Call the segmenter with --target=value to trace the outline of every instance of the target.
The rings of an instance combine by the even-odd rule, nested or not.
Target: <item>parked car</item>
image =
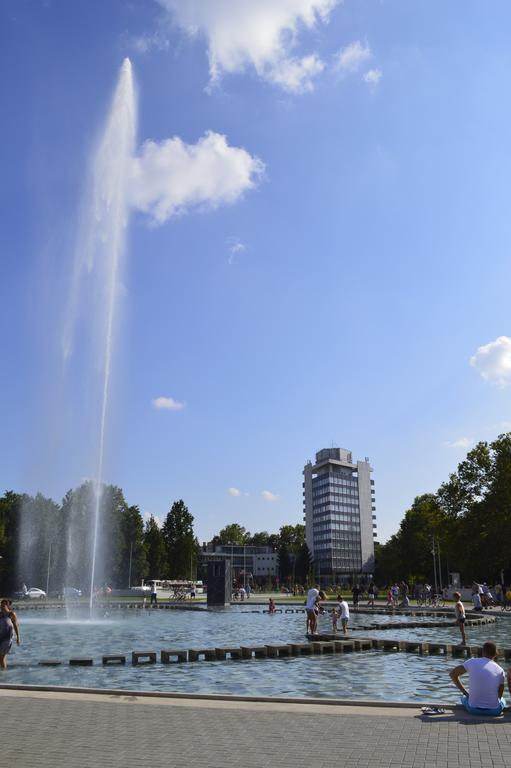
[[[148,585],[142,585],[138,586],[134,586],[130,588],[130,592],[134,594],[143,595],[150,595],[151,591],[151,587]]]
[[[47,597],[46,592],[38,588],[29,588],[24,595],[24,599],[43,599]]]
[[[77,599],[82,597],[82,590],[72,587],[64,587],[63,592],[63,599]]]

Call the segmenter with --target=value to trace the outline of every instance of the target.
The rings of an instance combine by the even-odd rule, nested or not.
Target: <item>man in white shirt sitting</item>
[[[494,642],[488,641],[483,646],[483,656],[479,658],[469,658],[463,664],[456,667],[449,673],[453,682],[463,694],[461,701],[464,707],[473,714],[496,716],[501,714],[506,704],[503,698],[505,678],[504,670],[495,661],[497,650]],[[469,673],[470,691],[466,690],[459,678],[467,672]]]

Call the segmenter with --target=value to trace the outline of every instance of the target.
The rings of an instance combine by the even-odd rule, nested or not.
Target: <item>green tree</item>
[[[6,491],[0,501],[0,554],[2,558],[0,562],[0,594],[5,595],[12,594],[18,587],[17,563],[19,540],[19,522],[23,496],[12,491]]]
[[[106,584],[116,587],[125,587],[125,571],[126,545],[124,523],[127,506],[122,490],[116,486],[104,485],[98,490],[95,483],[88,481],[75,489],[68,491],[62,503],[61,523],[58,552],[52,570],[52,581],[59,591],[65,586],[71,586],[90,591],[94,542],[95,510],[99,503],[98,527],[96,541],[96,555],[94,571],[94,589]]]
[[[449,542],[449,521],[435,494],[425,494],[415,499],[410,509],[406,511],[398,532],[385,544],[377,548],[376,571],[376,579],[380,584],[403,579],[410,581],[432,581],[434,568],[433,564],[432,549],[433,535],[445,555]]]
[[[189,579],[196,570],[196,540],[194,535],[193,526],[194,519],[182,499],[173,503],[164,523],[162,531],[166,552],[166,575],[173,579]]]
[[[144,522],[138,506],[125,506],[122,513],[120,536],[120,566],[118,574],[118,581],[120,587],[140,585],[147,569],[146,550],[144,542]]]
[[[313,572],[312,574],[313,563],[310,551],[307,544],[304,540],[295,556],[295,583],[304,585],[312,583],[313,578]]]
[[[292,580],[293,566],[293,561],[289,546],[286,541],[282,541],[278,548],[278,565],[279,577],[282,584]]]
[[[250,540],[250,533],[242,526],[236,523],[231,523],[223,528],[215,539],[216,543],[221,544],[234,544],[241,545],[248,544]]]
[[[297,581],[297,563],[300,553],[305,554],[304,545],[306,544],[305,539],[305,526],[300,524],[295,525],[285,525],[280,528],[278,539],[278,550],[279,576],[282,582]],[[301,562],[300,567],[303,577],[307,571],[307,562]]]
[[[255,533],[251,535],[247,543],[253,546],[269,546],[270,536],[265,530],[261,532]]]
[[[465,582],[472,579],[493,581],[500,577],[501,570],[505,571],[507,578],[511,577],[511,553],[506,533],[510,530],[511,522],[511,433],[501,435],[491,443],[480,442],[470,451],[446,483],[441,486],[438,495],[440,503],[445,511],[453,520],[453,531],[450,562],[452,570],[460,571]]]
[[[146,570],[145,574],[146,578],[160,579],[164,570],[166,562],[166,555],[165,544],[161,530],[155,518],[152,514],[146,522],[144,532],[144,543],[146,555]]]
[[[62,534],[62,508],[52,500],[39,493],[34,497],[23,495],[19,515],[19,536],[17,573],[19,582],[45,589],[47,585],[50,590],[58,588],[56,578],[60,578],[60,567],[64,554],[65,544]]]

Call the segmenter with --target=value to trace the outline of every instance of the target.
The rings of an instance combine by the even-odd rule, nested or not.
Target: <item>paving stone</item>
[[[418,708],[405,711],[325,705],[317,706],[233,702],[208,702],[145,698],[137,695],[93,696],[0,690],[0,720],[4,734],[19,734],[3,741],[0,765],[16,768],[137,768],[144,764],[155,768],[307,768],[312,764],[318,768],[338,768],[345,765],[357,768],[497,768],[511,765],[511,714],[491,722],[469,716],[460,711],[435,719],[422,716]],[[311,760],[310,733],[320,734],[313,744],[314,755]]]

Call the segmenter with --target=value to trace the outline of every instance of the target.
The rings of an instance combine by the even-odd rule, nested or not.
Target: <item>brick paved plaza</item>
[[[406,768],[509,767],[511,763],[511,714],[499,719],[482,721],[456,709],[434,718],[423,716],[418,707],[377,707],[345,705],[167,698],[149,696],[32,691],[1,689],[0,694],[0,719],[3,743],[0,753],[0,766],[8,768],[104,768],[174,768],[228,768],[232,766],[297,768],[312,765],[316,768],[336,768],[340,766]]]

